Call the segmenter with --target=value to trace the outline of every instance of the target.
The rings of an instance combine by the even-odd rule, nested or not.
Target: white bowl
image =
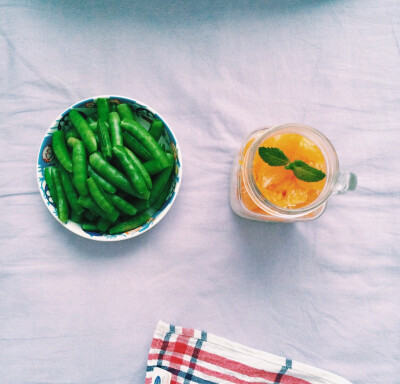
[[[115,241],[124,240],[135,237],[147,231],[152,228],[164,218],[174,202],[180,188],[182,173],[182,158],[180,148],[173,132],[165,120],[153,109],[138,101],[126,97],[105,95],[90,98],[80,101],[66,109],[51,125],[47,131],[42,142],[38,155],[37,170],[37,177],[39,189],[44,202],[52,215],[57,221],[67,229],[76,234],[85,238],[97,241]],[[174,177],[171,186],[170,192],[166,200],[161,209],[153,214],[147,223],[135,229],[122,233],[114,235],[96,233],[83,231],[80,225],[70,220],[66,223],[61,222],[58,218],[55,204],[51,198],[44,176],[44,169],[49,166],[55,165],[54,157],[52,149],[52,133],[67,126],[66,119],[71,109],[77,109],[89,116],[96,113],[95,100],[100,97],[106,97],[112,102],[130,104],[142,123],[146,128],[155,117],[163,121],[165,129],[160,142],[170,147],[174,156],[175,162],[173,170]]]

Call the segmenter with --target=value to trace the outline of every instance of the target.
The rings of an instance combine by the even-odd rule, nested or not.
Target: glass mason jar
[[[336,152],[329,140],[320,132],[313,128],[305,125],[292,123],[271,127],[262,128],[251,133],[244,141],[234,160],[231,173],[230,188],[230,201],[233,211],[240,216],[252,220],[272,222],[286,222],[307,221],[316,219],[324,212],[328,199],[331,195],[344,193],[349,190],[357,189],[357,177],[352,173],[345,173],[339,172],[339,164]],[[322,190],[316,199],[307,205],[299,208],[284,208],[276,205],[263,196],[256,184],[253,172],[253,164],[259,148],[267,138],[288,133],[294,133],[307,138],[317,145],[324,157],[326,168],[326,180]]]

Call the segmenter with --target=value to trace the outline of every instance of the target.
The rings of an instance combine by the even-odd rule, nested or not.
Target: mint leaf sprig
[[[320,170],[313,167],[307,164],[301,160],[296,160],[291,162],[285,154],[279,148],[273,147],[261,147],[257,150],[262,160],[271,166],[285,166],[285,169],[292,170],[295,177],[302,181],[309,182],[315,182],[323,180],[325,178],[326,174]]]

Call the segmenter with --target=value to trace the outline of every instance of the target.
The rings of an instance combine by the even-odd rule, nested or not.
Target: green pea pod
[[[103,155],[106,160],[111,160],[112,156],[112,148],[109,133],[104,121],[100,118],[98,121],[98,128],[100,143],[101,151]]]
[[[54,167],[50,166],[52,167],[46,167],[44,170],[44,175],[46,183],[50,193],[50,195],[55,205],[57,206],[57,201],[58,203],[56,190],[55,188],[52,177],[52,171]]]
[[[96,224],[97,230],[101,233],[105,233],[110,227],[113,223],[108,219],[106,218],[100,217],[97,222]]]
[[[98,119],[100,120],[107,121],[108,123],[109,118],[110,108],[109,104],[109,100],[106,98],[99,98],[96,100]]]
[[[69,137],[67,141],[67,145],[71,148],[73,148],[74,144],[78,142],[80,142],[82,141],[78,138],[73,137]]]
[[[90,116],[86,118],[86,121],[87,123],[94,133],[97,133],[97,120],[92,116]]]
[[[87,222],[81,224],[82,231],[83,230],[87,232],[97,232],[97,225],[93,223],[85,223]]]
[[[153,180],[153,187],[151,191],[149,200],[150,206],[153,205],[162,191],[164,187],[167,183],[170,176],[172,172],[173,167],[173,163],[166,168],[155,176]]]
[[[131,122],[122,119],[121,126],[132,135],[145,147],[152,157],[158,159],[162,165],[168,164],[169,162],[165,152],[162,149],[153,136],[151,136],[147,130],[138,123],[133,121]]]
[[[117,146],[112,149],[114,155],[120,164],[123,171],[132,185],[140,196],[143,196],[143,198],[149,197],[149,192],[145,182],[129,158],[124,148],[125,147]]]
[[[152,182],[151,178],[146,169],[141,162],[134,154],[134,153],[127,148],[125,146],[125,151],[136,169],[145,182],[148,189],[152,189]]]
[[[73,185],[70,174],[61,166],[59,168],[61,180],[62,185],[65,192],[66,197],[70,206],[71,206],[72,210],[78,214],[82,214],[84,210],[78,203],[78,195]]]
[[[61,180],[60,172],[55,166],[52,172],[52,177],[54,185],[56,189],[57,197],[58,200],[57,209],[58,218],[63,222],[66,223],[68,220],[69,215],[69,211],[68,204],[64,189],[63,188]]]
[[[96,173],[90,165],[88,165],[88,172],[89,176],[93,178],[97,185],[103,189],[105,191],[113,195],[116,191],[116,187],[110,183],[102,177]]]
[[[87,210],[85,210],[84,215],[86,219],[93,223],[99,216],[97,213]],[[79,202],[79,197],[78,199],[78,204]]]
[[[85,146],[89,153],[94,153],[97,149],[97,142],[94,134],[84,118],[82,116],[77,110],[70,110],[69,115],[70,119],[74,126],[78,131],[81,138]]]
[[[72,148],[72,158],[73,170],[72,174],[73,178],[73,182],[80,196],[81,195],[88,195],[89,192],[87,184],[87,165],[86,150],[84,144],[79,140],[69,141],[72,139],[69,139],[68,144],[72,143],[73,147]]]
[[[143,165],[146,170],[150,176],[152,176],[158,173],[164,169],[168,167],[169,166],[161,165],[161,164],[157,159],[153,159],[143,163]]]
[[[112,147],[118,146],[123,146],[123,142],[122,131],[120,125],[120,118],[117,112],[110,112],[109,117],[109,123],[111,142]]]
[[[156,212],[160,210],[164,204],[170,192],[172,181],[172,180],[170,177],[168,181],[165,185],[163,189],[157,198],[152,205],[151,208],[154,212]]]
[[[80,139],[79,133],[75,127],[70,127],[64,131],[65,139],[67,142],[70,137]]]
[[[121,197],[115,194],[109,194],[108,196],[112,203],[115,207],[117,209],[121,212],[125,213],[132,216],[136,214],[138,212],[137,211],[136,207]]]
[[[96,139],[97,141],[98,133],[98,122],[96,121],[94,122],[88,123],[88,124],[90,128],[94,133]]]
[[[134,196],[137,195],[133,189],[128,179],[125,175],[110,164],[105,160],[99,152],[95,152],[89,156],[89,162],[92,167],[96,172],[110,183],[116,187],[129,194]]]
[[[76,223],[80,223],[82,221],[83,217],[84,210],[83,207],[79,206],[82,211],[83,212],[77,212],[73,210],[72,209],[71,216],[71,221],[75,222]]]
[[[109,220],[113,223],[118,219],[120,213],[116,210],[114,210],[110,213],[107,212],[100,208],[95,202],[92,197],[88,195],[89,196],[80,196],[78,199],[78,203],[83,207],[87,209],[97,216],[100,216],[105,218]]]
[[[148,200],[138,199],[132,199],[131,202],[135,207],[137,209],[137,213],[141,213],[145,211],[150,208],[150,205]]]
[[[94,132],[95,139],[96,139],[97,146],[99,149],[100,144],[100,140],[99,136],[97,132]]]
[[[164,126],[162,121],[158,119],[154,119],[149,129],[150,136],[151,134],[157,142],[160,138],[164,130]]]
[[[127,147],[133,152],[140,158],[145,161],[148,161],[152,159],[152,157],[150,154],[142,144],[134,137],[129,133],[123,130],[122,135],[125,147]]]
[[[88,186],[90,194],[99,207],[105,211],[109,213],[111,213],[114,209],[113,205],[109,203],[109,202],[106,198],[103,191],[99,188],[93,178],[90,177],[87,181]]]
[[[126,232],[139,227],[146,223],[150,218],[150,216],[146,213],[142,213],[131,218],[114,226],[109,229],[109,233],[112,235],[121,233]]]
[[[72,162],[71,157],[68,151],[66,144],[64,132],[61,130],[57,130],[59,131],[54,132],[52,136],[52,145],[55,155],[58,160],[68,172],[72,172]]]
[[[169,152],[171,155],[171,152],[172,154],[171,149],[168,145],[164,144],[160,144],[161,147],[164,151],[165,152],[168,154]]]
[[[94,122],[97,122],[96,117],[95,119],[94,115],[90,115],[92,116],[88,116],[86,119],[86,121],[89,125]]]
[[[135,117],[134,116],[131,108],[128,104],[124,103],[123,104],[119,104],[117,107],[117,110],[121,120],[125,119],[128,121],[135,121]]]

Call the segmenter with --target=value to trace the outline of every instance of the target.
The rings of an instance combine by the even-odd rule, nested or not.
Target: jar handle
[[[348,191],[352,191],[356,189],[357,185],[357,177],[354,173],[348,172],[340,172],[337,179],[333,192],[333,194],[342,194]]]

